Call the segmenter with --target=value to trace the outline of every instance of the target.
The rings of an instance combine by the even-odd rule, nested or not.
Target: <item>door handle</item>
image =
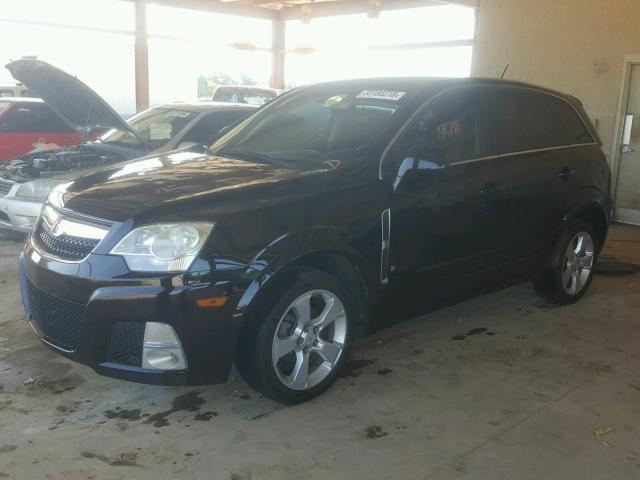
[[[567,167],[563,167],[557,174],[558,177],[564,180],[567,180],[575,174],[575,170],[571,169]]]

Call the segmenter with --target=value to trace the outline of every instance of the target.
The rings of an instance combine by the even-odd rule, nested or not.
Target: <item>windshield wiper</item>
[[[220,151],[212,152],[216,155],[224,156],[240,160],[252,161],[265,164],[274,164],[274,159],[264,154],[261,154],[257,152],[246,151],[230,150],[222,150]]]

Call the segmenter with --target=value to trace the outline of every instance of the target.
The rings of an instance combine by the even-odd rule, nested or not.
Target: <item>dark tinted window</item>
[[[7,132],[66,132],[73,131],[62,119],[45,104],[35,103],[32,104],[28,103],[21,104],[19,103],[15,105],[2,116],[0,123],[0,131]]]
[[[210,145],[213,141],[219,137],[219,133],[222,128],[233,125],[239,121],[245,118],[253,112],[249,111],[220,111],[207,114],[196,123],[185,136],[182,141],[187,142],[194,142],[203,145]]]
[[[564,144],[571,145],[587,143],[593,143],[594,139],[585,126],[585,124],[576,112],[574,108],[564,101],[559,99],[554,99],[554,108],[556,116],[562,127],[562,140]]]
[[[389,153],[389,159],[395,166],[405,163],[407,159],[413,159],[419,163],[421,168],[439,168],[444,165],[486,156],[487,152],[486,137],[484,133],[482,107],[479,95],[473,90],[464,90],[450,93],[433,102],[417,115],[416,119],[408,126],[406,131],[394,145]]]
[[[532,91],[515,88],[506,88],[504,89],[490,89],[487,93],[487,99],[496,129],[497,143],[500,153],[505,153],[532,150],[563,145],[562,137],[559,124],[556,119],[554,109],[554,97]]]

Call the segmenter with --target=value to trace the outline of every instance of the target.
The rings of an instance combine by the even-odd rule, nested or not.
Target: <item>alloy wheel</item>
[[[594,264],[594,243],[590,234],[583,231],[576,234],[569,243],[564,256],[562,274],[562,281],[565,292],[570,295],[576,295],[584,289],[591,275]]]
[[[347,336],[347,318],[344,306],[335,294],[326,290],[311,290],[300,295],[287,307],[276,328],[272,345],[272,360],[274,369],[280,381],[287,387],[294,390],[307,390],[321,383],[335,369],[344,350]]]

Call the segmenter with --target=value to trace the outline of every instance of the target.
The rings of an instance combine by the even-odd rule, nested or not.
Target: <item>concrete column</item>
[[[146,9],[146,0],[136,0],[135,5],[135,78],[136,108],[139,112],[149,107],[149,80],[147,32]]]
[[[284,89],[285,85],[284,63],[285,61],[285,22],[281,20],[272,20],[272,64],[271,85],[273,88]]]

